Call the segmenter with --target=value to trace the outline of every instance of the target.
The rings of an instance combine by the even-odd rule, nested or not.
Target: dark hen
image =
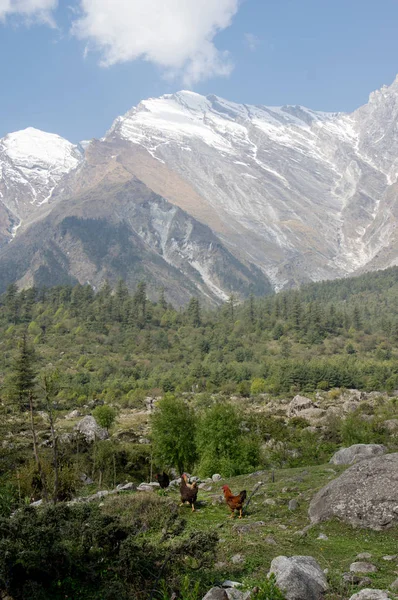
[[[155,475],[155,477],[159,484],[162,489],[165,489],[169,487],[170,481],[169,477],[163,470],[163,473],[161,474],[159,473]]]
[[[181,477],[180,491],[181,499],[181,505],[187,502],[191,505],[193,513],[195,510],[195,503],[197,499],[198,492],[198,488],[196,482],[189,484],[187,475],[184,473]]]

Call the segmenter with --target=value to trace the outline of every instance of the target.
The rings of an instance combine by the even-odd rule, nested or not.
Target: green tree
[[[201,325],[201,321],[200,306],[198,298],[192,297],[188,305],[187,310],[187,314],[190,322],[194,327],[198,327]]]
[[[98,424],[102,427],[108,430],[113,424],[116,418],[117,414],[116,410],[110,406],[106,404],[95,407],[93,411],[93,415]]]
[[[204,413],[199,423],[197,435],[197,443],[199,458],[199,471],[202,476],[209,476],[216,472],[218,472],[227,477],[255,470],[259,461],[259,439],[246,431],[241,430],[242,419],[239,411],[233,406],[229,404],[216,404]]]
[[[152,437],[154,453],[156,459],[160,465],[167,467],[176,467],[181,475],[186,470],[190,470],[193,466],[197,456],[195,440],[196,428],[197,419],[192,409],[182,400],[170,394],[166,394],[164,398],[159,402],[156,410],[151,420],[152,424]]]

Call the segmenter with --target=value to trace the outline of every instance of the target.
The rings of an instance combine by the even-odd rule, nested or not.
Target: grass
[[[300,533],[309,523],[307,513],[310,500],[316,491],[345,469],[344,467],[319,466],[275,471],[275,481],[271,482],[271,474],[267,472],[233,478],[210,484],[211,490],[199,490],[197,511],[193,513],[185,506],[178,509],[180,514],[186,521],[186,532],[188,536],[195,531],[217,531],[219,536],[217,560],[212,572],[201,574],[209,587],[226,579],[253,581],[266,577],[272,559],[279,555],[312,555],[328,573],[330,589],[324,600],[345,600],[358,590],[357,586],[342,583],[342,576],[359,553],[368,552],[372,554],[371,562],[377,566],[378,572],[369,575],[371,582],[367,587],[387,589],[398,576],[398,560],[384,561],[383,556],[396,554],[398,549],[398,530],[395,528],[382,532],[353,528],[341,522],[333,521],[311,527],[305,534]],[[122,519],[128,520],[139,514],[152,525],[157,518],[161,525],[150,534],[155,537],[161,535],[162,515],[170,510],[170,502],[179,502],[178,490],[169,490],[166,497],[155,492],[145,496],[135,493],[105,499],[103,510],[121,515]],[[223,502],[219,503],[218,498],[222,496],[221,487],[226,482],[235,494],[245,488],[249,495],[259,481],[263,483],[251,500],[247,515],[242,519],[229,519],[229,511]],[[294,512],[288,509],[288,501],[293,498],[297,499],[299,506]],[[244,561],[236,564],[230,560],[239,553]],[[318,539],[320,533],[326,534],[328,540]]]

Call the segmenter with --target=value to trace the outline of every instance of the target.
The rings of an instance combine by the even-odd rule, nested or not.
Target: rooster
[[[156,474],[155,477],[159,484],[162,489],[165,489],[169,487],[170,481],[169,476],[163,471],[162,475],[161,473]]]
[[[193,513],[195,510],[195,503],[197,498],[198,492],[198,488],[196,482],[189,484],[187,475],[184,472],[181,477],[180,492],[181,498],[181,502],[180,506],[187,502],[191,505]]]
[[[231,511],[230,518],[234,518],[235,512],[237,509],[239,512],[239,518],[242,518],[242,514],[243,506],[245,502],[247,495],[246,489],[242,491],[236,496],[233,495],[230,489],[226,484],[222,488],[224,495],[225,500]]]

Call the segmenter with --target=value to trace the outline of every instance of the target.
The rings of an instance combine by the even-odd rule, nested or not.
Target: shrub
[[[199,458],[199,473],[204,476],[209,476],[216,472],[220,472],[224,476],[231,476],[252,471],[258,466],[260,458],[259,443],[259,437],[241,430],[241,416],[238,410],[228,404],[216,404],[202,415],[198,428],[197,443]]]
[[[251,394],[251,395],[255,395],[266,392],[266,381],[262,378],[255,378],[252,382],[250,390]]]

